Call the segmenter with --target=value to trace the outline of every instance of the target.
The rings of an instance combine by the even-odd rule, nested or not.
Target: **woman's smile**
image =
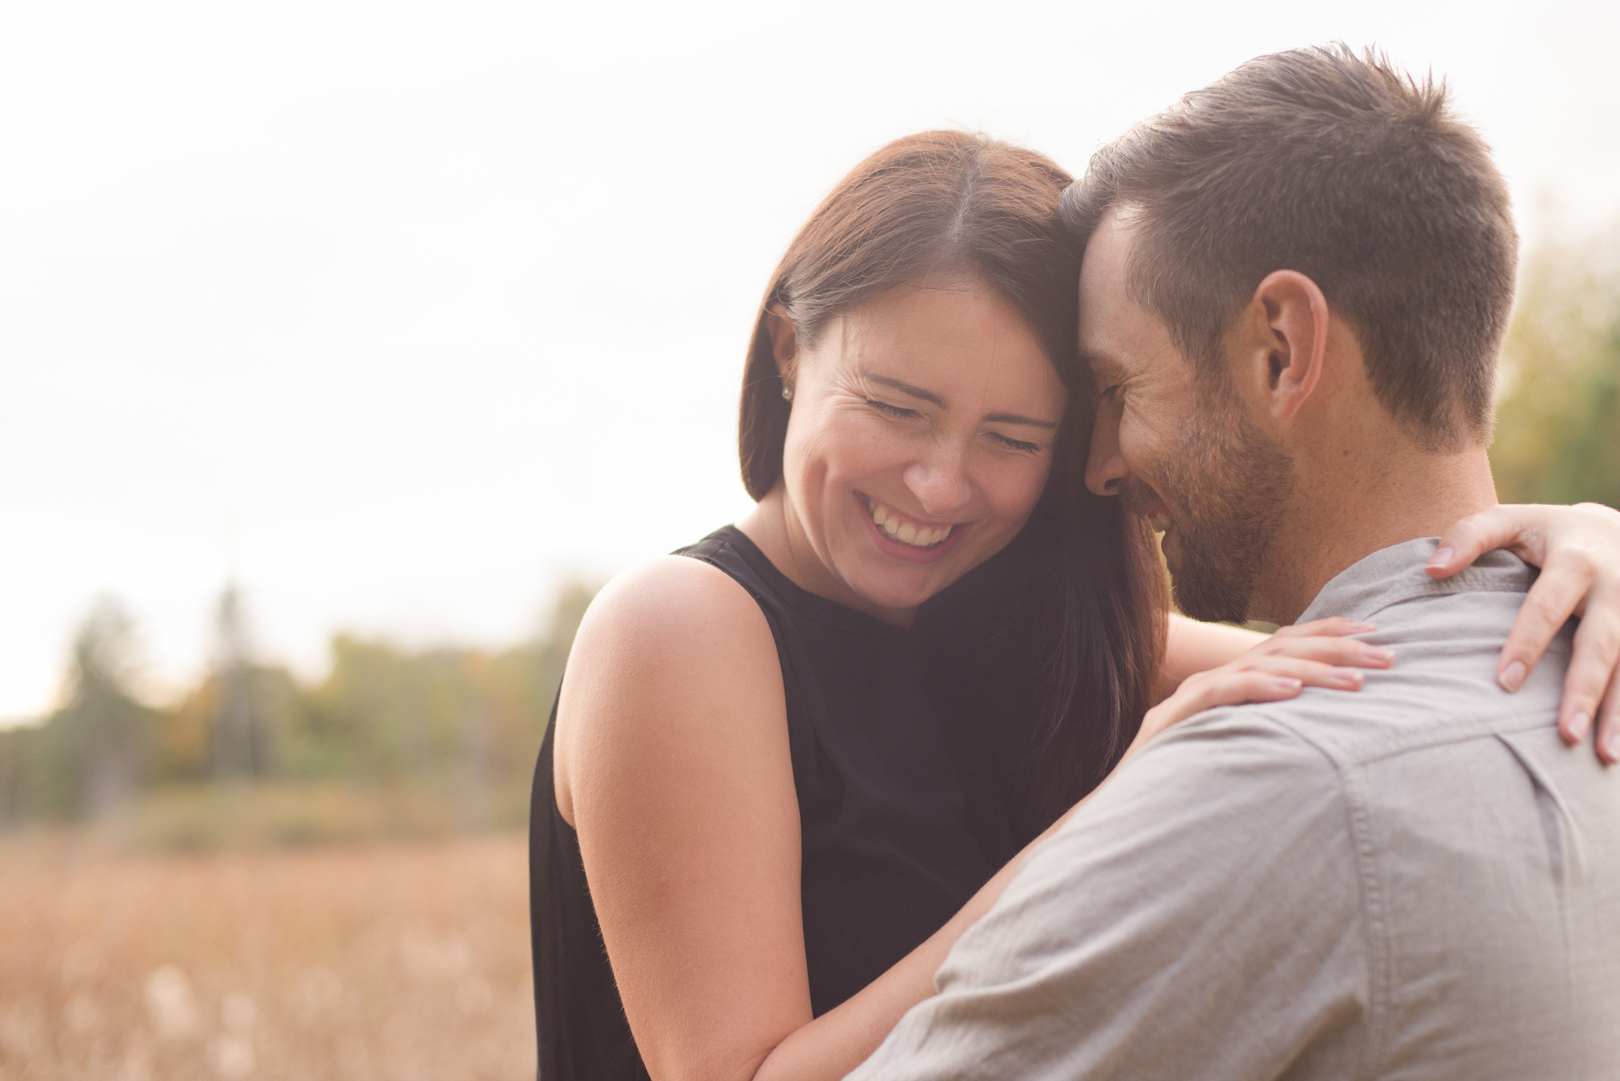
[[[888,504],[858,491],[853,493],[857,504],[865,514],[874,541],[883,553],[911,562],[934,563],[956,547],[956,543],[966,530],[968,523],[931,523],[910,516]]]

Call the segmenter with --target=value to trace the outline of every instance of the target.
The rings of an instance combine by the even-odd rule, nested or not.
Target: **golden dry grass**
[[[518,835],[421,843],[190,855],[133,855],[80,839],[11,839],[0,845],[0,1081],[184,1081],[203,1079],[382,1080],[533,1079],[535,1068],[524,843]]]

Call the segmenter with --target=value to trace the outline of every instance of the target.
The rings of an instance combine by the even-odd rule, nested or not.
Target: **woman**
[[[1215,704],[1285,698],[1310,685],[1350,690],[1389,659],[1348,636],[1367,628],[1333,620],[1266,638],[1175,620],[1166,634],[1163,576],[1142,526],[1079,484],[1092,401],[1073,338],[1079,254],[1057,223],[1056,200],[1070,178],[1039,155],[960,133],[925,133],[887,146],[838,185],[791,245],[762,304],[744,382],[741,448],[754,513],[682,552],[622,576],[601,593],[582,626],[536,776],[531,865],[542,1077],[838,1078],[867,1056],[907,1008],[932,992],[931,977],[957,935],[993,902],[1027,846],[1106,776],[1128,749],[1174,721]]]

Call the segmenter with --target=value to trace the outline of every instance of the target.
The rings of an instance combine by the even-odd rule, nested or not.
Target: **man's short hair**
[[[1372,387],[1383,404],[1429,449],[1453,449],[1490,436],[1495,366],[1513,300],[1517,243],[1506,186],[1478,133],[1452,115],[1443,83],[1414,80],[1372,49],[1359,56],[1341,43],[1258,57],[1136,127],[1094,156],[1085,176],[1066,191],[1060,204],[1065,222],[1084,242],[1107,213],[1129,207],[1136,232],[1128,283],[1136,299],[1165,322],[1181,351],[1206,370],[1219,370],[1222,334],[1269,272],[1289,268],[1309,276],[1322,290],[1335,314],[1349,322],[1363,351]]]

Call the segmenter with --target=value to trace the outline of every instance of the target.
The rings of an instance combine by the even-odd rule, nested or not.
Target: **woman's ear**
[[[784,305],[777,301],[773,301],[767,305],[765,314],[766,328],[771,342],[773,355],[780,377],[785,387],[791,387],[795,381],[797,349],[796,324]]]

